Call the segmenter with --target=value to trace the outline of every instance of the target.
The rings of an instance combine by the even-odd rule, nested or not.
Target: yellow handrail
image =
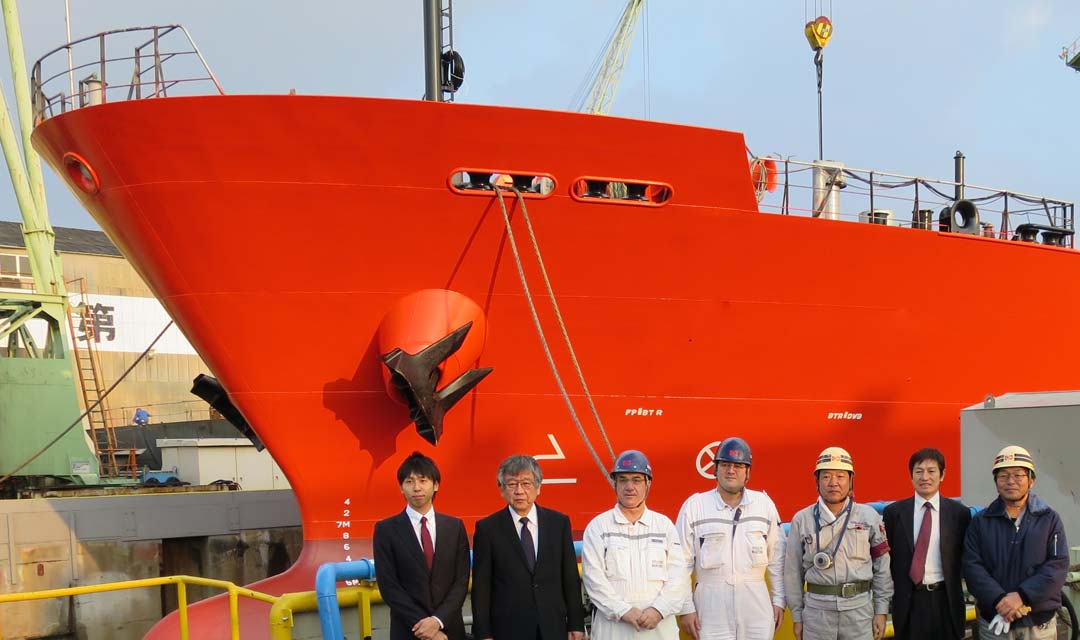
[[[240,640],[238,601],[241,596],[271,604],[270,615],[270,626],[271,640],[291,640],[294,623],[293,614],[297,612],[310,612],[319,609],[315,591],[287,593],[277,597],[238,586],[231,582],[194,576],[178,575],[22,593],[0,594],[0,604],[15,602],[37,600],[175,584],[177,589],[180,640],[188,640],[189,634],[187,592],[186,588],[188,584],[224,589],[229,595],[230,640]],[[376,582],[363,581],[359,586],[338,589],[338,606],[356,606],[358,611],[360,638],[372,638],[371,604],[383,602]],[[968,606],[965,618],[969,622],[976,619],[975,607]],[[894,630],[891,622],[886,626],[885,637],[893,637]],[[0,640],[4,639],[0,630]]]
[[[48,599],[166,585],[177,584],[178,612],[181,640],[188,640],[187,584],[223,589],[228,592],[229,602],[230,640],[240,640],[238,601],[240,596],[268,603],[272,605],[278,601],[277,597],[238,586],[231,582],[194,576],[177,575],[170,576],[38,591],[4,594],[0,594],[0,604],[15,602]],[[4,637],[0,629],[0,640]]]
[[[271,608],[270,615],[271,640],[290,640],[294,624],[293,613],[316,611],[318,607],[316,591],[283,593]],[[376,583],[362,581],[359,586],[337,589],[338,606],[342,607],[356,605],[358,611],[360,638],[372,638],[371,604],[383,602]]]

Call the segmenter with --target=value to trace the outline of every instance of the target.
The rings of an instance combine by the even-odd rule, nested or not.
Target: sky
[[[955,151],[966,154],[968,182],[1073,201],[1080,199],[1076,152],[1080,147],[1080,78],[1057,55],[1080,36],[1080,4],[1072,0],[647,0],[613,110],[614,115],[742,131],[752,151],[812,161],[817,155],[816,81],[812,54],[801,31],[806,19],[825,12],[836,29],[824,57],[824,154],[849,166],[951,180]],[[73,39],[120,27],[177,23],[185,25],[228,94],[288,93],[417,98],[423,93],[422,0],[176,0],[70,0]],[[621,0],[455,0],[454,43],[466,61],[466,83],[455,99],[462,103],[569,109],[626,2]],[[65,41],[64,0],[22,0],[19,7],[27,64]],[[46,166],[46,191],[52,225],[96,229],[96,224]],[[0,180],[0,220],[20,220],[9,180]],[[7,65],[2,65],[2,85],[14,118],[14,97]]]

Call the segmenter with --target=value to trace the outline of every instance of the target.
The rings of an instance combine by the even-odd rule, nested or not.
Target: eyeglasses
[[[1029,478],[1029,474],[1026,472],[1015,472],[1011,473],[999,473],[996,477],[996,481],[1005,483],[1011,481],[1018,484],[1022,482],[1025,479]]]
[[[725,470],[730,469],[736,469],[736,470],[749,467],[742,463],[726,462],[717,462],[718,467]]]
[[[515,492],[519,488],[527,492],[533,490],[536,485],[531,481],[510,481],[512,482],[507,482],[503,485],[509,492]]]

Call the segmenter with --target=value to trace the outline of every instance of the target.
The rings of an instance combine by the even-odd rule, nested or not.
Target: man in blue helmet
[[[678,640],[679,635],[675,617],[689,593],[689,577],[674,525],[668,517],[649,510],[645,503],[653,477],[652,468],[644,454],[633,449],[618,455],[610,474],[618,501],[614,508],[595,517],[584,530],[582,552],[582,577],[585,588],[595,608],[590,636],[597,640]]]
[[[714,458],[717,489],[693,495],[681,507],[677,524],[685,560],[685,571],[695,571],[697,580],[692,597],[686,600],[679,623],[687,635],[696,639],[769,640],[783,619],[785,600],[783,585],[785,538],[776,506],[765,493],[746,489],[752,463],[752,454],[749,445],[741,438],[728,437],[720,445]],[[764,580],[768,572],[769,584]]]

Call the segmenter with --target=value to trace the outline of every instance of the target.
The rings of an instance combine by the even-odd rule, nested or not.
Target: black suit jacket
[[[473,586],[472,593],[473,637],[479,640],[490,638],[497,640],[533,640],[539,636],[543,640],[566,640],[568,631],[584,631],[584,617],[580,581],[569,518],[563,514],[537,505],[538,549],[534,572],[529,572],[516,522],[506,507],[477,522],[474,535]]]
[[[884,524],[890,547],[891,571],[894,583],[893,610],[893,622],[897,638],[907,638],[912,596],[914,589],[909,573],[914,551],[914,496],[888,505],[884,511]],[[963,638],[965,609],[961,584],[963,547],[967,528],[971,518],[970,510],[960,502],[941,496],[939,504],[940,549],[953,638]]]
[[[432,570],[428,570],[421,546],[408,515],[404,512],[376,523],[373,539],[376,578],[381,595],[391,612],[390,636],[391,640],[413,640],[412,626],[420,620],[433,614],[443,622],[445,632],[450,640],[464,640],[465,636],[462,609],[468,591],[469,571],[469,547],[465,528],[461,519],[435,512],[435,546]]]

